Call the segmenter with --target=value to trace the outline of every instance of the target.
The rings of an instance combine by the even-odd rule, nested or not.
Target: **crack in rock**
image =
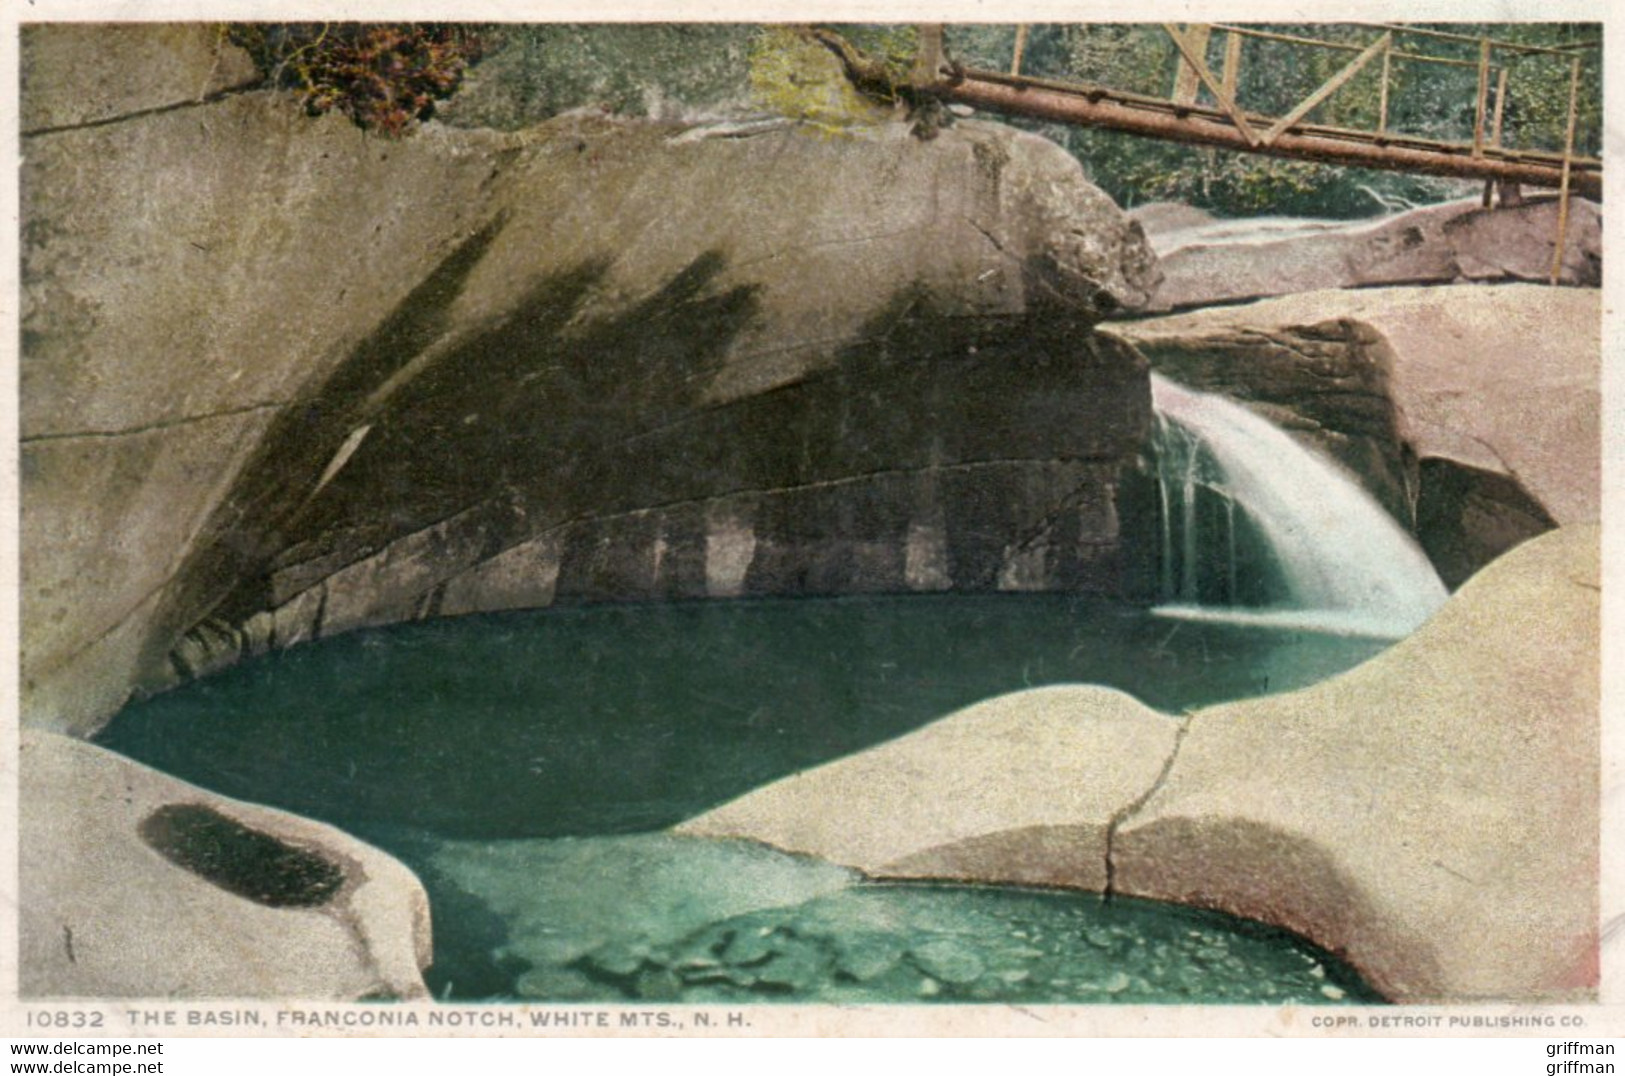
[[[158,420],[138,426],[112,430],[92,430],[49,432],[26,435],[19,438],[19,444],[78,439],[106,439],[141,435],[204,422],[290,406],[290,401],[272,400],[211,412],[207,412]]]
[[[1180,752],[1184,739],[1191,725],[1192,717],[1187,713],[1177,718],[1178,724],[1173,743],[1161,769],[1148,788],[1138,797],[1113,814],[1107,825],[1104,860],[1105,882],[1102,895],[1104,899],[1109,900],[1116,895],[1116,874],[1115,843],[1121,827],[1135,816],[1163,787],[1172,771]]]
[[[264,87],[264,80],[258,77],[251,82],[224,88],[197,98],[178,101],[91,120],[33,128],[19,132],[19,138],[29,138],[103,127],[152,116],[212,104],[231,97],[257,91]]]

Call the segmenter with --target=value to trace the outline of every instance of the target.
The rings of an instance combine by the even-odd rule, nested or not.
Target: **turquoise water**
[[[417,863],[469,907],[479,907],[499,931],[437,939],[437,963],[428,981],[444,997],[568,1002],[641,1001],[704,1003],[791,1002],[875,1003],[882,1002],[1137,1003],[1177,1002],[1368,1003],[1379,1000],[1344,964],[1285,932],[1198,910],[1127,898],[1016,888],[866,882],[853,872],[743,842],[651,835],[488,842],[440,842],[419,848]]]
[[[755,847],[653,833],[770,781],[898,736],[963,706],[1010,690],[1055,683],[1111,684],[1169,712],[1304,685],[1353,666],[1386,643],[1291,629],[1162,619],[1147,612],[1052,595],[958,595],[606,606],[467,617],[358,632],[260,657],[166,694],[130,705],[96,738],[105,746],[217,791],[334,823],[396,854],[422,877],[434,907],[435,966],[428,977],[437,994],[456,999],[913,1000],[1141,1001],[1190,999],[1331,1001],[1364,997],[1352,974],[1296,938],[1185,909],[1022,890],[860,884],[849,872]],[[860,976],[850,963],[865,948],[887,966]],[[734,946],[753,936],[771,951],[737,959]],[[1088,932],[1131,940],[1095,946]]]
[[[1377,653],[1383,642],[1298,631],[1160,619],[1144,611],[1047,596],[936,596],[602,606],[438,620],[363,631],[263,656],[128,708],[97,738],[102,744],[233,796],[266,802],[357,830],[403,825],[449,837],[534,837],[634,832],[664,828],[776,778],[887,740],[976,701],[1023,687],[1057,683],[1114,685],[1167,712],[1311,683]]]

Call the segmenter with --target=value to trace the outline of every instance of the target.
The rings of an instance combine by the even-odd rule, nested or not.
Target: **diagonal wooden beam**
[[[1199,86],[1198,75],[1188,63],[1182,62],[1177,65],[1175,80],[1170,99],[1177,105],[1191,105],[1196,103]],[[1205,56],[1212,31],[1211,24],[1195,24],[1186,27],[1187,40],[1194,52],[1198,55]],[[1235,90],[1230,90],[1232,98]]]
[[[1391,43],[1392,35],[1389,31],[1367,48],[1340,71],[1306,98],[1288,114],[1277,121],[1262,137],[1262,144],[1267,147],[1343,86],[1375,58],[1385,52]]]
[[[1205,58],[1194,50],[1176,25],[1164,22],[1163,28],[1169,35],[1184,58],[1243,136],[1249,145],[1256,146],[1260,144],[1260,137],[1233,98],[1214,77],[1205,62]]]

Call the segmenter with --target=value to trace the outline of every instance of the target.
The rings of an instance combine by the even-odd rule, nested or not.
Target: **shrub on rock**
[[[278,23],[237,23],[229,29],[229,39],[249,53],[269,83],[302,92],[305,109],[315,116],[337,109],[363,128],[398,136],[433,113],[435,101],[450,97],[460,85],[467,67],[478,60],[482,51],[478,36],[468,27],[448,24]]]

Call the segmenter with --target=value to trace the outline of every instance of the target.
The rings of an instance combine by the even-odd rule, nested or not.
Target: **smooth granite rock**
[[[24,132],[109,122],[134,113],[193,105],[226,91],[251,85],[261,78],[247,54],[225,40],[225,24],[216,22],[186,23],[82,23],[26,24],[21,27],[21,127]]]
[[[1095,687],[1052,687],[994,698],[897,740],[766,786],[676,827],[681,834],[756,840],[886,877],[1065,886],[1200,905],[1294,930],[1350,961],[1376,990],[1400,1002],[1573,1001],[1590,997],[1598,977],[1599,785],[1599,572],[1597,527],[1575,526],[1533,540],[1477,575],[1415,634],[1359,667],[1304,690],[1201,709],[1181,719],[1155,713],[1125,695]]]
[[[1290,431],[1303,435],[1361,476],[1400,520],[1413,524],[1445,582],[1455,586],[1511,547],[1554,526],[1595,521],[1600,515],[1601,295],[1596,290],[1515,284],[1490,287],[1390,288],[1315,292],[1113,326],[1112,331],[1139,348],[1159,371],[1190,386],[1234,396]]]
[[[226,799],[84,742],[36,730],[23,731],[20,792],[20,990],[22,998],[192,998],[413,999],[427,995],[420,973],[431,955],[428,899],[415,876],[397,860],[333,828],[276,810]]]
[[[1144,302],[1157,276],[1144,236],[1056,144],[1001,125],[965,122],[922,142],[900,121],[830,133],[805,125],[686,127],[579,114],[511,133],[427,125],[403,140],[367,136],[338,115],[309,119],[291,94],[253,91],[28,136],[23,169],[22,329],[23,689],[29,723],[88,733],[135,688],[156,689],[252,653],[356,626],[535,602],[1016,587],[1124,594],[1144,582],[1132,533],[1150,503],[1131,494],[1150,410],[1143,359],[1089,330],[1105,314]],[[80,68],[111,71],[136,43],[162,50],[174,28],[31,30],[29,99],[63,101]],[[204,85],[214,54],[192,48],[185,78]]]
[[[1420,631],[1355,670],[1304,690],[1205,709],[1193,714],[1170,771],[1149,800],[1123,823],[1112,844],[1116,889],[1123,893],[1212,907],[1294,929],[1346,958],[1389,998],[1410,1002],[1571,1001],[1590,997],[1598,982],[1600,718],[1599,531],[1576,525],[1531,541],[1476,576]]]
[[[1173,748],[1181,722],[1112,689],[1088,686],[1038,688],[978,703],[904,737],[774,783],[680,825],[676,831],[694,836],[748,838],[859,869],[874,877],[930,878],[1103,889],[1107,882],[1107,837],[1114,819],[1152,786]]]
[[[1139,215],[1159,256],[1164,279],[1145,309],[1153,311],[1179,310],[1324,289],[1425,284],[1546,282],[1549,278],[1560,210],[1555,199],[1542,198],[1514,207],[1483,208],[1477,199],[1425,207],[1376,220],[1347,222],[1269,218],[1232,221],[1205,219],[1164,206],[1144,208]],[[1602,212],[1597,203],[1573,199],[1559,276],[1563,284],[1595,287],[1601,282]]]

